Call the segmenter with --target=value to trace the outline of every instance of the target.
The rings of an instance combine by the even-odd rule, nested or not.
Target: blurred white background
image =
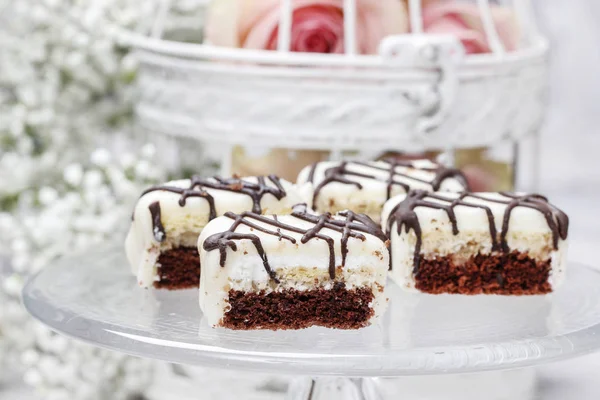
[[[600,14],[600,3],[591,1],[564,2],[557,0],[536,1],[541,27],[550,39],[552,48],[550,58],[551,64],[549,101],[550,105],[542,132],[542,147],[541,190],[552,195],[553,199],[564,207],[571,214],[573,238],[569,258],[584,262],[595,263],[594,252],[600,239],[600,214],[598,207],[600,196],[600,159],[598,153],[600,146],[600,136],[597,131],[600,117],[597,106],[600,84],[597,71],[600,67],[600,55],[596,44],[600,38],[600,31],[596,22]]]
[[[600,36],[597,20],[600,15],[600,3],[593,1],[582,1],[566,2],[558,0],[539,0],[535,2],[541,28],[551,40],[550,106],[543,132],[543,149],[542,188],[550,190],[580,189],[585,191],[594,189],[600,181],[600,164],[597,153],[600,146],[600,135],[597,135],[599,116],[597,105],[600,87],[598,72],[600,65],[600,53],[597,47]]]

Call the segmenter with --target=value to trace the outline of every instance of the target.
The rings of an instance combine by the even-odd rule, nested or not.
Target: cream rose
[[[206,42],[218,46],[273,50],[277,48],[281,0],[214,0],[209,10],[206,29]],[[339,53],[344,52],[344,19],[343,0],[292,0],[293,11],[290,50],[298,52]],[[376,53],[380,41],[388,35],[406,33],[408,29],[408,20],[404,2],[397,0],[356,0],[357,7],[356,36],[358,53],[371,54]]]

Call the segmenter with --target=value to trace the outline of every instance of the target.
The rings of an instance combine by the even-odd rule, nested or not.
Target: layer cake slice
[[[273,215],[265,216],[250,212],[238,214],[228,213],[210,222],[203,231],[198,242],[202,266],[200,289],[200,305],[209,324],[234,329],[300,329],[315,325],[333,328],[354,329],[369,325],[384,309],[386,302],[384,291],[389,260],[386,237],[378,225],[366,216],[347,211],[334,216],[328,214],[318,215],[308,212],[305,206],[299,204],[291,215],[277,216]]]
[[[482,293],[511,295],[548,293],[560,285],[565,276],[568,223],[567,215],[548,202],[545,197],[535,194],[495,193],[430,193],[418,190],[390,199],[385,205],[382,217],[382,224],[386,229],[391,241],[391,278],[402,287],[435,294],[444,293],[477,294]]]

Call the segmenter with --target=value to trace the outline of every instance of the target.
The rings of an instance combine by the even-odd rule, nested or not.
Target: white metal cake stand
[[[600,273],[586,266],[570,264],[567,282],[553,295],[530,297],[470,296],[435,296],[407,293],[390,283],[389,288],[390,307],[377,325],[356,331],[313,328],[297,331],[233,331],[208,327],[199,308],[197,290],[171,292],[139,289],[131,274],[121,246],[111,246],[64,258],[47,267],[28,282],[23,291],[24,304],[32,315],[57,332],[99,346],[135,355],[191,365],[200,365],[294,375],[297,379],[290,385],[288,399],[388,399],[382,388],[393,380],[405,387],[421,380],[430,389],[451,375],[486,371],[485,375],[478,374],[477,383],[496,376],[500,386],[487,391],[485,399],[507,398],[523,399],[512,394],[500,398],[501,390],[529,390],[531,385],[522,381],[529,373],[507,371],[573,357],[600,349]],[[474,382],[466,374],[464,390]],[[455,398],[448,394],[443,397],[430,396],[426,398]],[[430,375],[426,379],[415,375]]]

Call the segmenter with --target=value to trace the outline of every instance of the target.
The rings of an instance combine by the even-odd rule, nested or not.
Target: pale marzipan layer
[[[320,268],[312,267],[300,267],[275,269],[275,271],[279,284],[272,280],[262,281],[256,281],[245,279],[234,280],[230,278],[226,288],[243,291],[264,291],[291,289],[302,290],[309,290],[317,288],[323,288],[328,289],[332,287],[335,282],[344,282],[347,289],[352,289],[367,286],[372,286],[376,283],[385,282],[385,274],[370,267],[362,267],[350,271],[344,271],[344,268],[338,267],[336,273],[336,279],[332,280],[328,271]]]

